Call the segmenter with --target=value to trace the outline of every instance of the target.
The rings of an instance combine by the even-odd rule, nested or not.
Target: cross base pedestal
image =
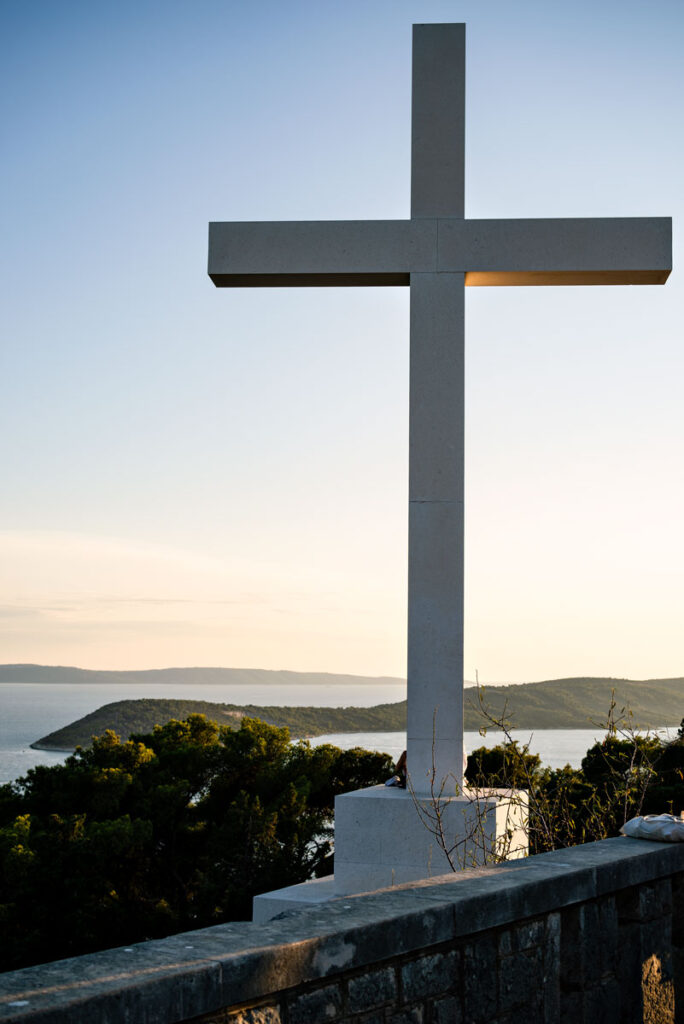
[[[341,795],[335,799],[335,877],[315,880],[256,896],[253,905],[255,923],[263,923],[284,910],[319,904],[327,900],[445,874],[453,869],[443,848],[451,849],[452,864],[456,870],[491,863],[496,855],[506,859],[516,859],[527,855],[528,845],[526,830],[528,810],[527,792],[499,789],[465,790],[459,795],[432,802],[429,797],[413,797],[409,791],[393,787],[378,786]],[[440,829],[445,841],[440,842]]]

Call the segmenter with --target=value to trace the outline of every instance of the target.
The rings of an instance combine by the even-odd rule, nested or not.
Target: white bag
[[[680,817],[665,813],[657,815],[638,816],[626,822],[620,829],[621,834],[629,837],[656,841],[679,842],[684,841],[684,820]]]

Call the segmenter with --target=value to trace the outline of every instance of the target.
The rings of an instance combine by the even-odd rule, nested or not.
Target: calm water
[[[330,686],[324,690],[317,686],[284,687],[272,685],[254,686],[193,686],[160,684],[138,685],[20,684],[0,683],[0,784],[22,776],[33,765],[61,763],[66,755],[58,752],[31,750],[30,744],[50,732],[67,724],[107,703],[124,699],[149,698],[181,698],[240,704],[306,706],[369,706],[402,700],[405,696],[405,686],[396,684]],[[567,763],[578,767],[587,749],[604,734],[595,728],[574,730],[538,730],[534,732],[519,730],[514,734],[523,742],[529,742],[531,751],[540,755],[543,764],[559,768]],[[406,745],[405,733],[383,732],[323,735],[311,741],[316,744],[329,742],[345,749],[356,746],[385,751],[397,758]],[[495,746],[503,737],[492,730],[484,740],[477,732],[465,733],[466,749],[471,750],[482,745]]]
[[[31,750],[31,743],[108,703],[125,699],[152,698],[170,698],[204,700],[218,703],[305,706],[365,706],[398,701],[405,698],[405,686],[401,684],[378,684],[371,688],[364,684],[355,684],[322,688],[316,685],[283,686],[265,684],[261,686],[237,685],[131,684],[92,685],[82,684],[0,683],[0,784],[18,777],[37,764],[53,764],[63,762],[65,755],[59,752]]]
[[[588,749],[605,735],[604,731],[593,729],[573,730],[539,730],[535,731],[515,730],[513,736],[523,743],[529,743],[530,752],[540,755],[542,764],[554,768],[559,768],[568,764],[577,768]],[[331,743],[344,749],[357,746],[389,753],[396,759],[406,747],[406,737],[404,733],[377,733],[335,734],[313,738],[311,744]],[[483,746],[490,748],[504,741],[503,733],[488,730],[485,739],[477,732],[465,732],[464,737],[467,752]],[[657,730],[666,738],[673,738],[677,732],[677,728]]]

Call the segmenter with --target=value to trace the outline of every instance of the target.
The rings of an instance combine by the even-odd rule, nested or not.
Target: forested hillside
[[[243,716],[256,717],[270,724],[288,727],[294,738],[344,732],[401,731],[406,728],[406,701],[365,708],[345,707],[341,708],[238,705],[174,699],[140,699],[120,701],[105,705],[89,715],[36,741],[33,747],[68,750],[90,743],[92,737],[112,728],[125,740],[133,733],[145,732],[171,719],[199,713],[220,724],[237,726]],[[505,717],[516,729],[585,728],[605,722],[613,691],[619,708],[631,708],[633,725],[648,728],[679,725],[684,715],[684,679],[635,681],[598,678],[577,678],[507,686],[484,687],[480,692],[482,701],[494,718]],[[467,689],[465,693],[465,729],[475,731],[484,724],[477,690]]]
[[[191,714],[202,714],[221,725],[237,727],[243,717],[254,717],[272,725],[287,726],[294,738],[341,732],[382,731],[401,731],[406,725],[406,702],[379,705],[371,708],[269,707],[224,704],[192,700],[150,698],[115,702],[106,705],[73,723],[46,736],[31,745],[37,749],[59,749],[72,750],[78,745],[88,745],[94,735],[100,735],[107,729],[112,729],[125,740],[133,733],[148,732],[157,724],[163,724],[171,719],[182,719]]]

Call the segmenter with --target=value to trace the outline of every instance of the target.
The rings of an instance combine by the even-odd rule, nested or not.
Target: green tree
[[[476,786],[512,787],[522,789],[529,789],[538,776],[541,764],[539,755],[529,753],[528,745],[521,746],[517,740],[511,739],[492,748],[481,747],[474,750],[468,757],[466,772],[466,782]]]
[[[220,727],[199,714],[173,721],[123,742],[110,730],[68,758],[64,765],[34,768],[16,783],[0,787],[0,965],[6,969],[250,916],[253,894],[306,880],[321,866],[331,850],[333,804],[335,793],[384,781],[392,765],[387,755],[290,743],[288,730],[245,717],[237,730]]]

